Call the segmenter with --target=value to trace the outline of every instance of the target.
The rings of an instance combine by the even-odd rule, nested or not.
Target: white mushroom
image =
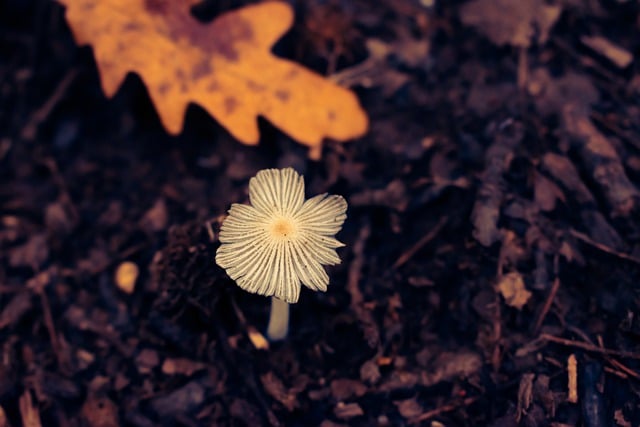
[[[326,291],[330,279],[322,266],[340,264],[340,259],[334,250],[345,245],[333,237],[341,228],[346,216],[347,203],[342,196],[322,194],[304,201],[304,180],[293,168],[261,170],[249,182],[249,194],[251,205],[233,204],[221,227],[220,236],[221,245],[216,254],[216,261],[240,287],[246,291],[272,297],[271,315],[267,332],[268,337],[273,340],[283,339],[288,333],[289,304],[298,301],[301,283],[314,291]]]

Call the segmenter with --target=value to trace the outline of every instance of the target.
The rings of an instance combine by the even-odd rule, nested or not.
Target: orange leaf
[[[271,47],[292,24],[293,14],[291,7],[283,2],[267,2],[242,8],[222,15],[210,24],[202,24],[190,15],[189,4],[195,1],[157,0],[57,0],[67,6],[66,17],[78,44],[92,44],[101,76],[102,87],[107,96],[113,96],[128,72],[137,72],[145,83],[163,124],[170,133],[179,133],[183,126],[185,110],[190,102],[197,103],[212,115],[232,134],[244,144],[255,145],[259,139],[257,116],[263,116],[293,138],[311,147],[315,158],[319,156],[322,139],[327,137],[342,141],[360,136],[366,132],[368,121],[354,94],[295,63],[275,57],[270,51]]]

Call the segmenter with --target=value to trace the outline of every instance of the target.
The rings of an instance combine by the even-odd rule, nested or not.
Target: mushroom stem
[[[271,306],[270,317],[267,330],[267,335],[270,340],[273,341],[283,340],[288,335],[289,311],[289,304],[281,299],[272,296],[271,301]]]

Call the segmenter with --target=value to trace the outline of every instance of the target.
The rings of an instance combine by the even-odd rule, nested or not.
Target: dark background
[[[566,1],[548,39],[525,48],[494,44],[483,29],[462,24],[462,2],[439,2],[429,7],[412,0],[293,2],[297,22],[273,51],[325,75],[336,74],[357,93],[371,121],[368,135],[345,144],[327,141],[321,162],[308,161],[306,149],[263,120],[259,147],[243,147],[197,105],[188,109],[183,133],[173,138],[164,132],[140,77],[130,75],[113,100],[104,97],[90,47],[75,46],[61,6],[48,0],[2,0],[0,4],[0,403],[11,426],[151,426],[266,425],[633,426],[640,424],[639,220],[640,126],[638,63],[620,67],[583,43],[582,36],[600,36],[636,56],[640,51],[638,3],[634,1]],[[289,339],[258,351],[249,337],[266,326],[270,300],[242,292],[214,262],[219,221],[232,202],[247,202],[247,180],[262,168],[292,166],[305,176],[308,196],[324,192],[343,195],[349,203],[348,219],[338,237],[347,246],[338,251],[344,263],[329,269],[331,283],[326,295],[303,291],[299,303],[293,306]],[[532,295],[521,309],[511,306],[498,285],[520,277]],[[207,1],[192,10],[203,23],[247,2]],[[119,290],[115,270],[128,260],[140,269],[133,294]],[[573,353],[578,363],[578,402],[567,402],[567,358]],[[381,41],[389,50],[357,75],[348,72],[372,58],[367,42]],[[503,12],[497,22],[517,22],[519,18]],[[602,146],[613,149],[614,155],[602,155]],[[518,74],[529,72],[518,88]]]

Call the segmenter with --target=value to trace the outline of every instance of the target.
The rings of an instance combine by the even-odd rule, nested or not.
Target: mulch
[[[61,6],[46,0],[5,0],[0,7],[0,427],[223,426],[556,426],[640,426],[640,67],[632,59],[640,53],[640,8],[636,1],[557,1],[557,17],[536,0],[500,9],[482,6],[478,15],[467,1],[341,0],[297,2],[295,27],[275,47],[276,54],[292,59],[355,90],[370,118],[370,130],[363,138],[345,143],[326,141],[321,161],[309,161],[306,149],[265,121],[260,121],[261,141],[257,147],[242,146],[198,106],[189,107],[183,133],[170,137],[163,129],[141,79],[131,74],[113,99],[103,96],[91,48],[75,46]],[[289,338],[266,346],[262,336],[269,313],[269,299],[241,291],[214,261],[220,223],[231,203],[247,203],[247,181],[263,168],[292,166],[305,176],[308,196],[326,192],[343,195],[349,203],[348,218],[338,237],[347,246],[338,250],[343,264],[328,268],[331,282],[327,293],[302,292],[299,303],[292,306]],[[210,2],[193,10],[203,22],[245,2]]]

